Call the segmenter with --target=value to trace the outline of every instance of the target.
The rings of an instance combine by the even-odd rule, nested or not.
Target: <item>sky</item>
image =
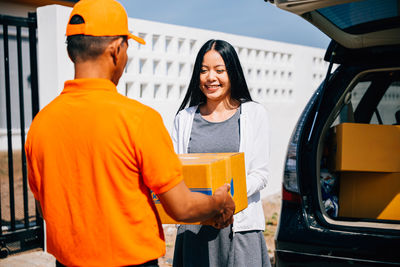
[[[327,49],[330,39],[307,21],[296,15],[280,9],[270,3],[263,0],[204,0],[200,1],[196,0],[118,0],[125,8],[129,17],[154,21],[183,26],[193,27],[203,29],[223,32],[259,38]]]

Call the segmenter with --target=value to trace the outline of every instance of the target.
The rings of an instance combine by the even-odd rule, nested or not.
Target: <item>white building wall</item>
[[[284,160],[289,137],[301,112],[311,95],[323,79],[328,65],[323,60],[324,50],[303,46],[218,32],[129,18],[129,28],[133,29],[133,33],[144,38],[147,44],[143,46],[131,40],[128,52],[128,61],[125,72],[121,79],[117,88],[120,93],[137,100],[154,108],[161,114],[168,130],[172,129],[173,119],[187,89],[196,55],[201,46],[209,39],[222,39],[231,43],[237,51],[242,64],[251,94],[255,101],[262,103],[269,112],[272,142],[271,147],[271,182],[263,192],[263,196],[280,191]],[[37,12],[38,18],[38,51],[40,102],[41,109],[62,91],[64,80],[73,79],[73,65],[68,58],[65,43],[65,30],[71,8],[53,5],[39,8]]]

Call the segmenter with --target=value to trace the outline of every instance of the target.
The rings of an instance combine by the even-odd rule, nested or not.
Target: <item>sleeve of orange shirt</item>
[[[135,147],[139,168],[140,168],[143,180],[147,187],[151,189],[154,193],[159,194],[163,193],[174,187],[183,180],[182,170],[182,166],[180,161],[174,150],[171,138],[163,123],[161,116],[153,110],[147,110],[143,116],[137,135],[135,135],[136,140],[135,141],[136,146]]]

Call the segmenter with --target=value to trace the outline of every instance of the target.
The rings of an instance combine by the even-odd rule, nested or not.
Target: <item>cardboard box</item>
[[[237,153],[202,153],[180,154],[178,155],[183,165],[183,171],[184,181],[191,191],[203,193],[211,196],[216,189],[226,183],[230,183],[231,187],[230,193],[236,205],[235,213],[239,212],[247,207],[247,198],[246,175],[244,161],[244,153],[241,152]],[[183,224],[185,223],[175,221],[167,215],[156,195],[152,192],[153,200],[154,201],[161,220],[163,224]],[[200,224],[198,223],[190,223],[193,224]]]
[[[377,172],[400,172],[400,126],[396,125],[380,125],[351,123],[342,123],[335,127],[336,136],[333,141],[336,142],[336,154],[333,160],[333,169],[336,171]]]
[[[393,173],[365,172],[341,172],[340,177],[339,206],[339,216],[347,217],[375,219],[396,220],[400,220],[400,172]]]

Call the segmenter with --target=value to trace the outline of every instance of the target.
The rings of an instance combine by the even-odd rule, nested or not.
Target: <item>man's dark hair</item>
[[[127,41],[127,36],[93,36],[78,34],[80,35],[76,35],[68,36],[66,41],[67,45],[67,50],[70,57],[73,62],[91,60],[95,59],[102,54],[109,43],[119,38],[123,38],[123,42]],[[69,24],[84,24],[85,22],[83,18],[78,15],[74,15],[70,20]]]

